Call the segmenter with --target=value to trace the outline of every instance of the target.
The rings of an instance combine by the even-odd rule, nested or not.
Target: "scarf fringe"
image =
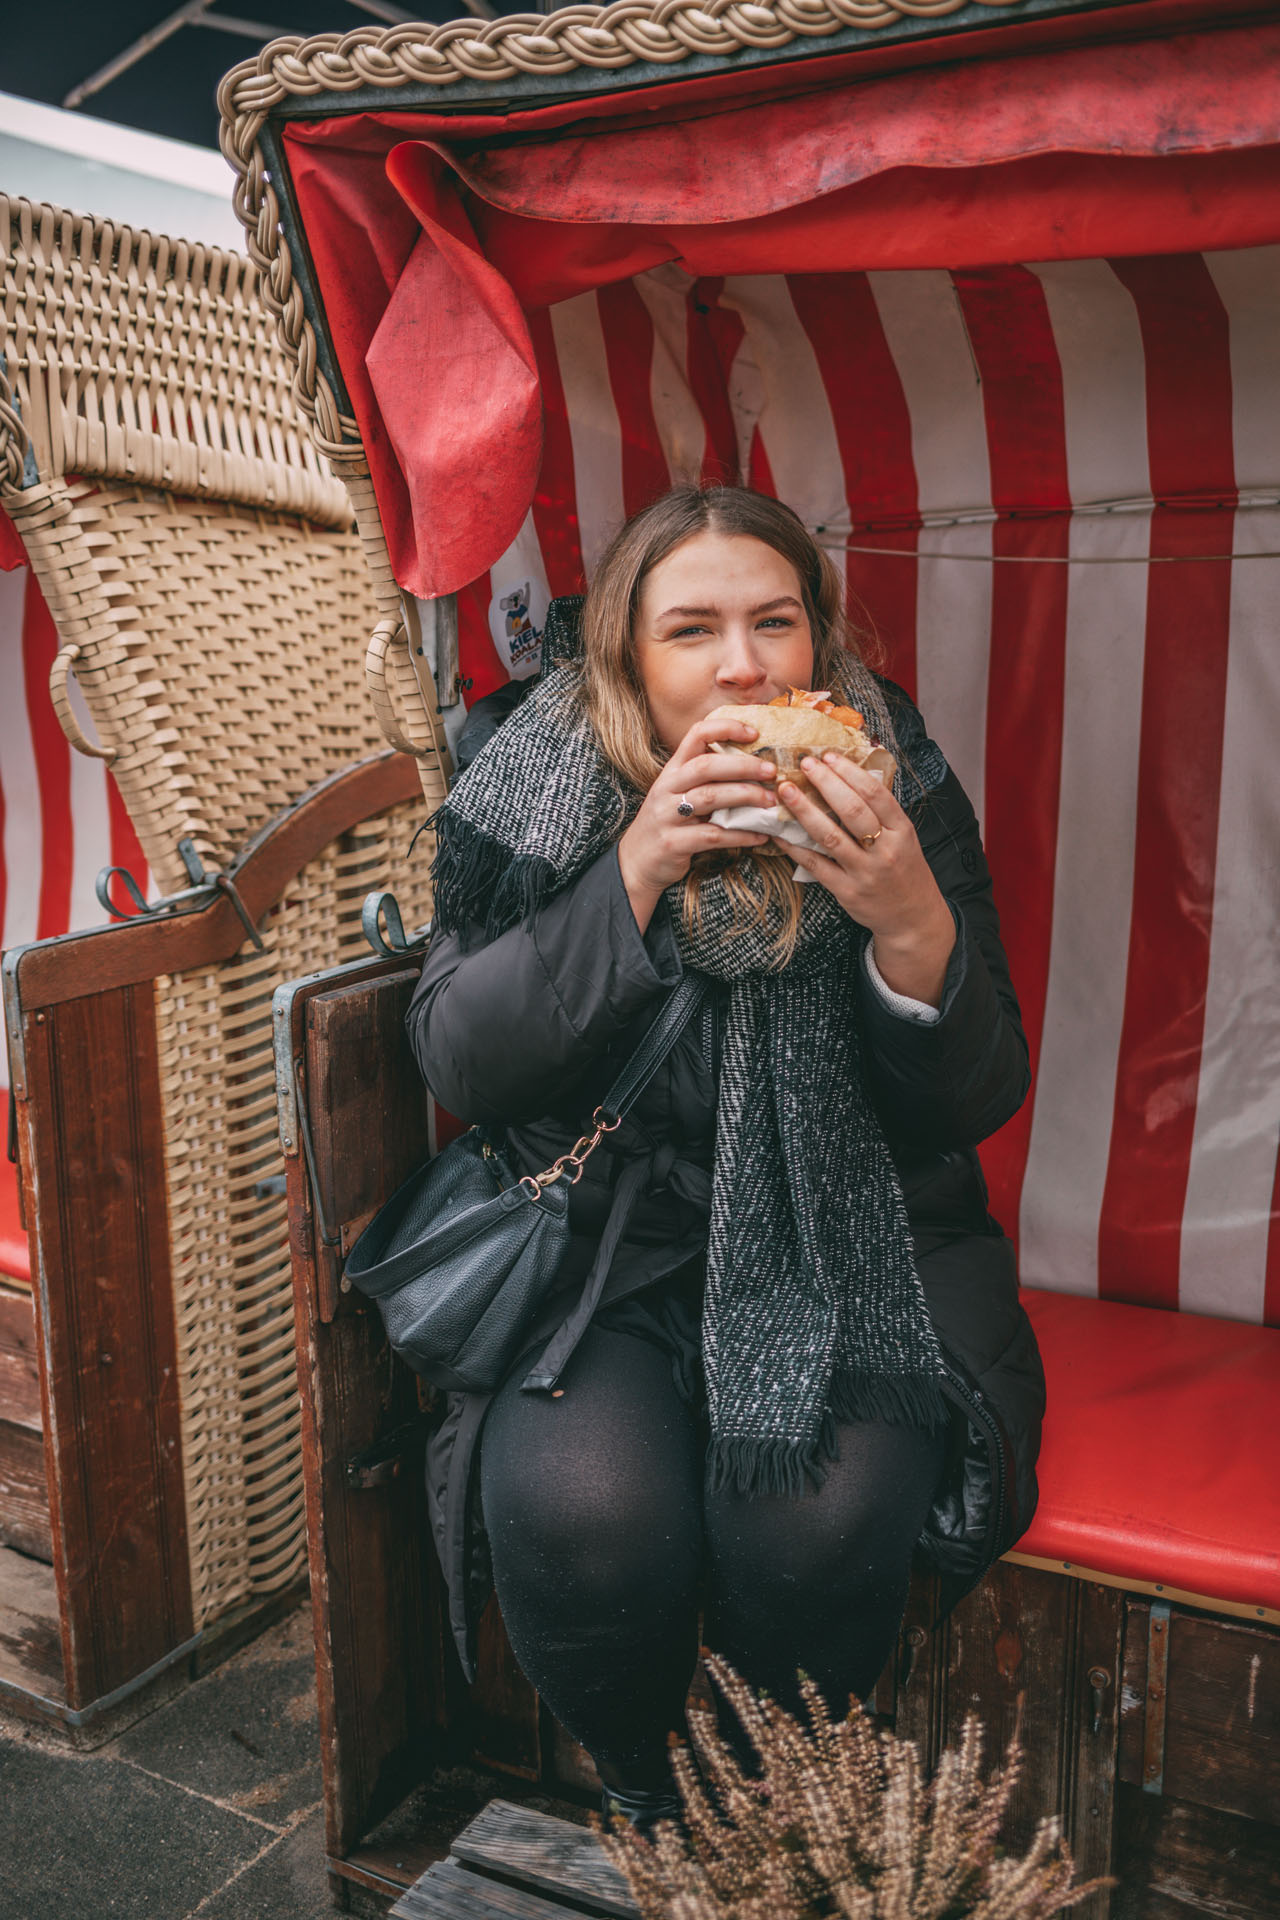
[[[798,1497],[806,1490],[806,1481],[820,1487],[825,1478],[818,1441],[804,1442],[774,1438],[738,1436],[713,1438],[706,1453],[709,1491],[729,1490],[747,1496],[763,1494]]]
[[[908,1377],[846,1372],[833,1380],[829,1402],[814,1440],[804,1441],[737,1436],[712,1439],[706,1455],[709,1491],[729,1490],[744,1496],[769,1495],[799,1497],[809,1488],[820,1489],[826,1478],[825,1468],[838,1454],[837,1426],[863,1419],[932,1430],[948,1423],[947,1406],[936,1377],[929,1375]]]
[[[553,863],[537,855],[516,855],[497,840],[462,820],[445,804],[428,822],[437,835],[436,853],[432,863],[433,923],[439,932],[462,935],[478,922],[488,943],[535,912],[563,883]]]
[[[837,1424],[867,1420],[932,1430],[946,1426],[949,1416],[939,1377],[931,1374],[887,1375],[861,1371],[844,1370],[834,1376],[828,1398],[829,1418]]]

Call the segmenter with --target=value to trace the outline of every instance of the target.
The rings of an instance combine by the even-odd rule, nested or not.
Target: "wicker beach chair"
[[[18,530],[60,633],[50,692],[72,747],[109,762],[160,896],[188,893],[182,910],[8,954],[5,986],[36,1289],[32,1314],[56,1416],[45,1434],[64,1689],[43,1673],[30,1686],[75,1722],[225,1618],[296,1582],[306,1565],[286,1214],[272,1063],[271,999],[281,980],[359,956],[365,894],[394,884],[406,926],[428,917],[426,861],[404,859],[426,796],[442,794],[446,761],[433,704],[405,701],[418,685],[389,567],[367,567],[348,494],[296,403],[296,370],[260,297],[258,270],[243,257],[0,195],[0,502]],[[56,1397],[78,1375],[73,1351],[114,1286],[134,1287],[138,1234],[154,1253],[130,1339],[175,1353],[178,1392],[171,1405],[158,1361],[128,1458],[158,1489],[153,1544],[173,1593],[163,1622],[129,1598],[152,1574],[133,1539],[127,1566],[93,1544],[93,1506],[135,1500],[128,1459],[106,1467],[86,1438],[103,1407]],[[58,1090],[100,1066],[73,1045],[69,1013],[81,992],[103,1006],[124,993],[147,1032],[103,1070],[77,1202],[92,1201],[84,1242],[57,1233],[74,1159]],[[122,1230],[106,1200],[114,1162],[134,1151],[113,1129],[112,1065],[158,1140],[162,1178],[136,1181],[135,1200],[151,1224]],[[37,1028],[65,1035],[42,1080],[30,1055]],[[386,753],[378,718],[411,756]],[[359,503],[361,475],[343,475]]]

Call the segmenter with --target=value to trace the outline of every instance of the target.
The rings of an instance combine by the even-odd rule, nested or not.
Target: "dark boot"
[[[602,1791],[601,1812],[606,1829],[612,1829],[625,1822],[641,1835],[649,1839],[659,1821],[672,1821],[684,1832],[682,1803],[675,1789],[628,1790],[605,1785]]]

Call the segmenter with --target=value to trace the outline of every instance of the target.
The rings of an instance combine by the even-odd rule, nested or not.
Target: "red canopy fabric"
[[[595,99],[566,124],[566,106],[480,120],[389,114],[290,127],[286,136],[294,183],[341,367],[365,438],[396,578],[424,598],[463,587],[511,543],[527,512],[539,474],[542,410],[527,314],[672,260],[696,275],[937,267],[1189,251],[1263,244],[1280,234],[1280,147],[1274,143],[1274,73],[1280,69],[1280,27],[1266,22],[1127,45],[1085,46],[850,81],[796,95],[794,77],[778,70],[785,96],[727,108],[718,94],[692,115],[681,89],[610,126]]]

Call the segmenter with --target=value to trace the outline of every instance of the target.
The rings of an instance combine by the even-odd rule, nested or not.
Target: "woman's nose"
[[[737,688],[751,688],[763,680],[765,676],[762,664],[745,635],[736,637],[729,633],[726,637],[715,677],[720,684]]]

